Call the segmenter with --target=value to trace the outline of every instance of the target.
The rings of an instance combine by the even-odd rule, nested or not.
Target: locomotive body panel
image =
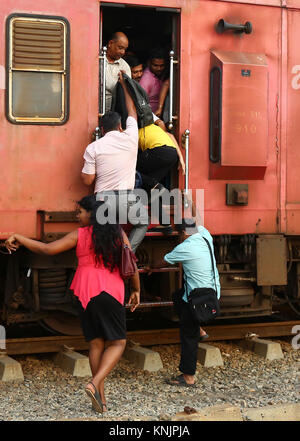
[[[186,41],[192,40],[190,57],[185,61],[181,59],[181,72],[186,69],[190,71],[191,94],[190,107],[190,161],[191,165],[190,176],[190,185],[191,189],[204,188],[205,210],[204,224],[214,234],[276,233],[279,229],[277,225],[279,180],[277,166],[276,141],[280,133],[278,125],[279,111],[277,100],[280,87],[281,51],[279,44],[273,44],[281,39],[281,12],[280,8],[257,7],[252,5],[226,3],[222,2],[199,2],[197,11],[193,10],[190,19],[190,28],[195,35]],[[268,143],[266,147],[266,155],[267,159],[264,179],[244,180],[249,186],[249,200],[247,206],[226,207],[226,184],[232,182],[239,182],[234,175],[229,179],[223,180],[209,179],[209,169],[210,165],[209,156],[209,87],[210,61],[211,51],[265,54],[269,74],[268,97]],[[251,34],[227,32],[219,35],[214,28],[221,17],[228,22],[239,23],[251,22],[253,29]],[[239,133],[235,133],[232,126],[232,137],[236,138],[233,143],[238,144]],[[189,43],[183,43],[186,38],[182,38],[182,45]],[[249,104],[245,100],[245,108]],[[184,126],[181,131],[188,127]]]
[[[300,175],[299,177],[300,161],[299,146],[300,146],[298,121],[300,112],[300,59],[299,52],[300,24],[300,11],[287,11],[287,19],[286,23],[287,29],[287,38],[286,42],[288,55],[287,60],[287,94],[285,104],[287,107],[287,115],[286,120],[283,120],[283,127],[285,128],[286,140],[286,150],[283,150],[281,157],[282,167],[286,161],[286,174],[282,177],[286,179],[286,189],[283,182],[282,180],[283,192],[286,191],[286,205],[284,205],[285,193],[282,194],[282,208],[287,210],[282,214],[286,216],[286,234],[299,234],[300,226],[300,196],[299,192],[300,186]]]
[[[300,299],[300,189],[299,124],[300,63],[298,52],[300,21],[300,5],[298,0],[222,0],[128,0],[124,3],[114,0],[107,3],[94,0],[47,0],[8,0],[0,4],[0,19],[3,41],[9,46],[6,24],[12,14],[65,19],[70,31],[67,53],[69,58],[68,113],[63,124],[25,123],[9,120],[6,102],[11,73],[3,50],[0,54],[0,161],[2,165],[0,184],[0,239],[4,239],[14,232],[49,241],[75,228],[74,217],[75,201],[93,191],[81,182],[82,156],[99,122],[101,87],[99,60],[105,33],[113,31],[111,24],[125,22],[133,13],[127,30],[139,31],[143,35],[146,14],[160,14],[156,29],[145,39],[150,47],[160,24],[166,24],[166,29],[158,29],[163,40],[173,44],[175,62],[174,109],[174,133],[180,143],[185,132],[189,151],[188,189],[192,190],[195,204],[197,190],[204,189],[204,224],[214,236],[215,249],[222,289],[221,308],[223,317],[271,315],[275,295],[293,305]],[[67,313],[70,302],[69,284],[76,264],[75,252],[55,257],[38,256],[19,250],[24,286],[18,286],[14,276],[19,268],[0,268],[0,284],[10,288],[11,292],[0,291],[0,310],[7,323],[36,320],[41,312],[45,317],[60,308]],[[164,237],[149,232],[138,250],[143,293],[141,299],[170,302],[172,292],[182,285],[181,267],[169,268],[163,260],[163,255],[177,244],[177,233]],[[217,115],[221,124],[212,125],[214,100],[210,81],[211,71],[216,65],[223,70]],[[220,143],[220,158],[210,151],[211,127]],[[269,263],[276,252],[280,278]],[[180,172],[176,179],[180,188],[184,190],[187,180]],[[54,294],[46,283],[55,284],[58,278],[62,284]],[[244,32],[230,29],[230,23],[244,26]],[[228,29],[222,33],[217,27],[220,18]],[[29,282],[32,288],[31,304],[26,296]],[[246,88],[243,80],[251,79]],[[252,60],[260,56],[258,65]],[[219,53],[218,63],[212,60]]]
[[[69,86],[70,104],[68,121],[64,125],[13,124],[6,119],[4,113],[6,92],[4,88],[0,90],[1,123],[0,140],[0,161],[3,166],[0,182],[1,203],[0,214],[0,238],[6,238],[10,232],[18,231],[31,237],[39,237],[39,225],[38,210],[61,211],[71,211],[75,209],[75,201],[87,193],[81,182],[82,155],[87,144],[91,143],[91,135],[98,122],[98,80],[99,26],[97,18],[99,14],[99,3],[95,0],[76,0],[66,5],[59,1],[43,2],[26,1],[18,0],[0,3],[0,21],[2,25],[2,41],[5,41],[5,26],[7,18],[12,14],[18,13],[51,17],[61,16],[70,23],[70,79]],[[5,51],[1,51],[0,63],[4,74],[6,65]]]

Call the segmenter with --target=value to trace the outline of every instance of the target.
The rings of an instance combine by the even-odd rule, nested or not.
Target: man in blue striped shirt
[[[206,228],[199,226],[197,228],[198,232],[188,237],[183,229],[181,238],[183,242],[176,246],[173,251],[165,255],[164,258],[168,263],[173,264],[178,262],[182,263],[183,271],[184,285],[183,289],[175,293],[173,298],[176,311],[179,315],[180,321],[181,359],[179,369],[182,374],[168,381],[168,384],[190,386],[194,386],[194,377],[196,369],[198,344],[200,337],[200,327],[193,317],[191,313],[187,298],[188,294],[194,289],[199,288],[211,288],[216,290],[218,299],[220,298],[220,287],[219,276],[214,255],[213,258],[214,272],[212,266],[212,262],[210,252],[204,237],[209,241],[212,251],[214,250],[212,237]]]

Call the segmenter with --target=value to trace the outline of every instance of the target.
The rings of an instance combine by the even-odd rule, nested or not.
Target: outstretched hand
[[[139,306],[140,302],[140,295],[139,291],[132,291],[131,295],[130,296],[128,304],[131,305],[130,310],[132,312],[134,312],[137,307]]]
[[[13,251],[16,251],[19,247],[19,243],[16,238],[15,235],[11,235],[5,242],[5,246],[10,253]]]
[[[122,86],[126,83],[125,82],[123,75],[125,72],[126,71],[120,70],[118,74],[119,78],[119,81]]]

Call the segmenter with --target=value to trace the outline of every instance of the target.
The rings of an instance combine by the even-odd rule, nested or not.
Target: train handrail
[[[184,196],[185,194],[184,202],[184,206],[187,208],[189,205],[188,199],[187,197],[189,189],[189,141],[190,131],[187,129],[186,129],[183,136],[184,136],[185,159],[186,170],[185,173],[185,183]]]
[[[170,76],[169,95],[169,121],[168,126],[169,130],[173,130],[173,119],[175,119],[175,117],[173,114],[173,99],[174,79],[174,64],[178,64],[178,61],[174,60],[174,52],[172,49],[169,53],[170,57]]]
[[[102,53],[100,57],[99,56],[100,60],[102,75],[102,80],[103,78],[102,85],[102,89],[100,92],[100,96],[102,96],[102,105],[101,112],[99,115],[101,118],[105,113],[105,94],[106,74],[106,67],[107,57],[106,59],[107,48],[105,45],[102,49]]]

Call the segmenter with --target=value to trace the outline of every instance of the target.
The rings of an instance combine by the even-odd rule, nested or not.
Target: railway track
[[[292,330],[294,326],[300,326],[300,320],[292,321],[265,323],[246,324],[205,326],[205,329],[210,336],[207,342],[212,341],[243,339],[249,334],[255,334],[262,338],[271,337],[293,336]],[[88,345],[83,336],[53,336],[49,337],[19,338],[6,339],[6,348],[5,352],[9,355],[58,352],[64,346],[68,346],[75,350],[84,350],[88,349]],[[129,331],[127,334],[128,339],[144,346],[148,346],[160,344],[172,344],[179,343],[179,328],[173,328],[171,329]]]

